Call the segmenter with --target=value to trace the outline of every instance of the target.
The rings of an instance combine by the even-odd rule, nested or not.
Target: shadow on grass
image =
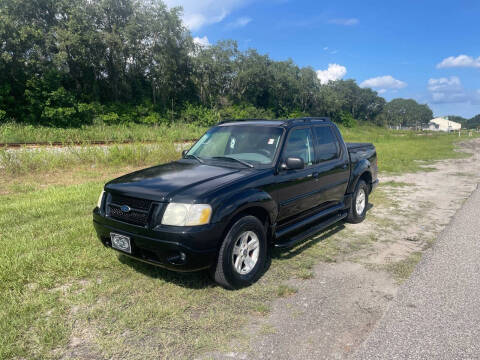
[[[212,288],[218,286],[210,277],[207,270],[188,273],[175,272],[131,258],[124,255],[120,254],[118,255],[120,262],[131,267],[136,271],[152,278],[158,278],[170,283],[180,286],[192,289],[197,289]],[[294,247],[285,249],[272,247],[269,250],[269,254],[262,275],[267,272],[271,265],[271,259],[288,260],[317,244],[345,229],[344,221],[336,223],[295,245]],[[373,203],[368,204],[368,210],[372,209]]]
[[[209,288],[217,286],[210,278],[206,270],[202,271],[184,273],[171,271],[166,269],[137,260],[136,260],[124,255],[120,254],[118,256],[120,262],[131,267],[136,271],[152,278],[157,279],[161,279],[167,282],[190,289],[200,289]]]

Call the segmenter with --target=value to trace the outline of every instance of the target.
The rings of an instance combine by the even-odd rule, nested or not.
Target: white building
[[[459,123],[448,120],[448,118],[447,118],[438,117],[431,120],[428,125],[428,130],[437,131],[442,131],[446,132],[455,131],[459,131],[461,128],[461,124]]]

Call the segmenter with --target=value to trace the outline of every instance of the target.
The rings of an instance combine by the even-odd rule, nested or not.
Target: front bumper
[[[113,249],[127,256],[165,268],[175,271],[186,272],[201,270],[209,267],[215,263],[218,252],[218,247],[222,238],[224,228],[222,223],[212,224],[204,226],[182,228],[178,227],[165,227],[159,231],[140,227],[113,220],[99,214],[98,208],[93,211],[93,223],[98,237],[104,246],[111,247],[110,233],[112,232],[131,237],[132,254]]]

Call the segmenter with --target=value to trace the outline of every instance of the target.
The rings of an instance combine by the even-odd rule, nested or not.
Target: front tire
[[[259,279],[265,268],[267,253],[267,245],[265,229],[259,219],[253,216],[244,216],[237,221],[232,225],[225,238],[220,249],[217,263],[212,269],[212,276],[215,281],[222,286],[229,289],[238,289],[250,285]]]
[[[362,222],[365,218],[368,205],[369,188],[364,180],[359,180],[358,182],[352,199],[352,203],[347,216],[347,222],[354,223],[358,223]]]

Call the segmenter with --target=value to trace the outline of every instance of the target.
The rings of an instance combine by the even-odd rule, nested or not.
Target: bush
[[[167,118],[161,116],[160,114],[155,112],[151,112],[146,116],[138,118],[138,122],[142,124],[155,125],[164,124],[168,124],[168,119],[165,119]]]
[[[97,115],[96,120],[95,122],[98,123],[98,122],[108,124],[108,125],[113,124],[118,124],[120,118],[117,113],[113,112],[108,112],[110,113]]]
[[[306,113],[298,110],[297,111],[293,111],[286,114],[288,115],[284,116],[289,119],[296,118],[300,118],[307,117],[310,115]]]
[[[92,124],[95,110],[94,104],[82,103],[78,103],[73,95],[68,92],[62,86],[56,90],[49,93],[41,114],[42,122],[48,125],[61,126],[80,126],[84,124]]]
[[[357,120],[355,120],[351,114],[347,112],[342,112],[340,115],[340,123],[344,126],[348,128],[351,128],[357,126]]]
[[[275,115],[272,110],[268,109],[257,108],[252,105],[248,105],[242,104],[244,105],[234,105],[225,107],[220,110],[220,119],[240,119],[251,118],[274,119]]]
[[[219,122],[221,118],[219,112],[214,109],[209,109],[201,105],[193,105],[188,102],[181,114],[180,118],[183,122],[188,123],[194,123],[201,126],[210,126],[214,125]]]

